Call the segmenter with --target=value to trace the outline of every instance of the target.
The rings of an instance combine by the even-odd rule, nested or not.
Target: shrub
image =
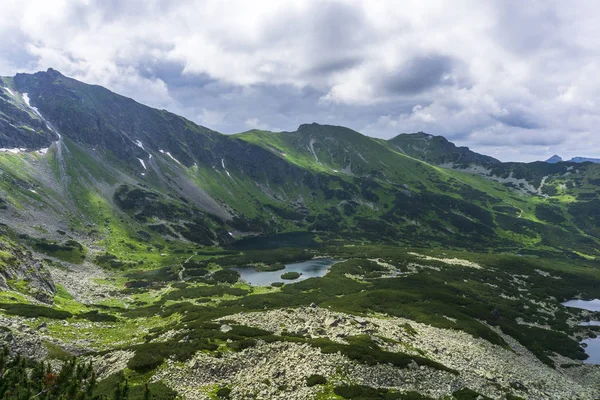
[[[95,310],[77,315],[77,318],[83,318],[93,322],[116,322],[118,321],[116,317],[112,315],[101,313],[96,310]]]
[[[218,389],[216,393],[217,398],[222,399],[229,399],[230,397],[231,389],[226,387],[221,387],[223,388]]]
[[[239,272],[229,269],[222,269],[213,273],[212,278],[213,281],[219,283],[227,283],[234,284],[239,280],[240,276]]]
[[[293,280],[298,279],[301,275],[300,273],[296,272],[287,272],[281,275],[281,279],[288,280]]]
[[[327,380],[323,375],[314,374],[306,378],[306,383],[308,387],[312,387],[318,385],[323,385],[327,383]]]
[[[131,358],[127,364],[128,368],[132,369],[138,372],[146,372],[152,370],[160,365],[167,358],[172,356],[179,361],[185,361],[197,351],[202,350],[214,351],[219,347],[205,339],[196,339],[196,340],[181,343],[177,341],[172,341],[156,343],[147,343],[131,347],[135,351],[135,355]]]
[[[69,318],[73,316],[70,312],[66,311],[56,310],[48,307],[26,304],[21,304],[13,303],[15,304],[0,303],[0,308],[4,310],[7,314],[16,315],[22,316],[28,318],[33,318],[44,317],[54,319],[65,319]]]

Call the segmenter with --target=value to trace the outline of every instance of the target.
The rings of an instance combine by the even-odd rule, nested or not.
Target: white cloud
[[[271,127],[270,125],[261,121],[260,119],[256,118],[250,118],[245,121],[245,125],[250,129],[266,130],[271,131],[281,131],[281,129]]]

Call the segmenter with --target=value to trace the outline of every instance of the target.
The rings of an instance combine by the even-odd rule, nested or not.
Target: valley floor
[[[416,399],[421,398],[594,399],[600,397],[600,366],[583,364],[578,339],[595,336],[596,326],[578,327],[580,321],[598,316],[592,312],[561,307],[563,297],[573,295],[567,288],[576,283],[581,285],[577,294],[593,295],[584,280],[597,279],[598,270],[584,263],[570,269],[560,262],[509,256],[434,250],[416,250],[368,246],[351,248],[234,252],[216,257],[181,256],[185,271],[171,268],[134,270],[102,269],[92,263],[49,268],[58,290],[51,308],[19,291],[0,291],[0,340],[9,346],[12,353],[50,362],[57,369],[73,355],[83,362],[92,362],[100,382],[95,393],[109,395],[125,379],[134,388],[149,387],[156,399],[328,399]],[[251,286],[228,275],[230,265],[245,265],[250,257],[267,271],[269,264],[326,255],[339,260],[324,277],[274,286]],[[130,398],[143,398],[139,389]]]

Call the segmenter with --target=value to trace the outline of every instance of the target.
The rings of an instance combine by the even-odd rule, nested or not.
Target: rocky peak
[[[554,155],[544,162],[553,164],[555,163],[562,162],[563,160],[560,156],[556,155]]]

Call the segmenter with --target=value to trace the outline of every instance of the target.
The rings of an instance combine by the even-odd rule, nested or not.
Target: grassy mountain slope
[[[313,124],[302,125],[294,132],[253,131],[231,136],[220,134],[164,111],[150,108],[97,86],[86,85],[51,70],[31,75],[18,74],[12,82],[15,98],[28,91],[31,106],[39,110],[38,118],[61,135],[46,154],[1,154],[6,171],[23,184],[6,186],[0,195],[12,210],[25,209],[20,218],[37,215],[21,203],[34,195],[62,219],[87,240],[153,237],[187,240],[203,245],[228,244],[234,236],[302,231],[316,232],[319,236],[356,241],[400,242],[423,245],[432,244],[470,248],[522,251],[553,250],[596,256],[600,250],[594,221],[582,216],[595,207],[594,189],[585,197],[597,167],[588,163],[570,173],[567,163],[502,164],[436,137],[421,134],[401,135],[388,142],[368,137],[344,127]],[[426,143],[428,151],[413,154],[442,161],[482,163],[480,174],[440,168],[402,153],[408,142],[414,151],[417,143]],[[23,139],[23,147],[32,145]]]

